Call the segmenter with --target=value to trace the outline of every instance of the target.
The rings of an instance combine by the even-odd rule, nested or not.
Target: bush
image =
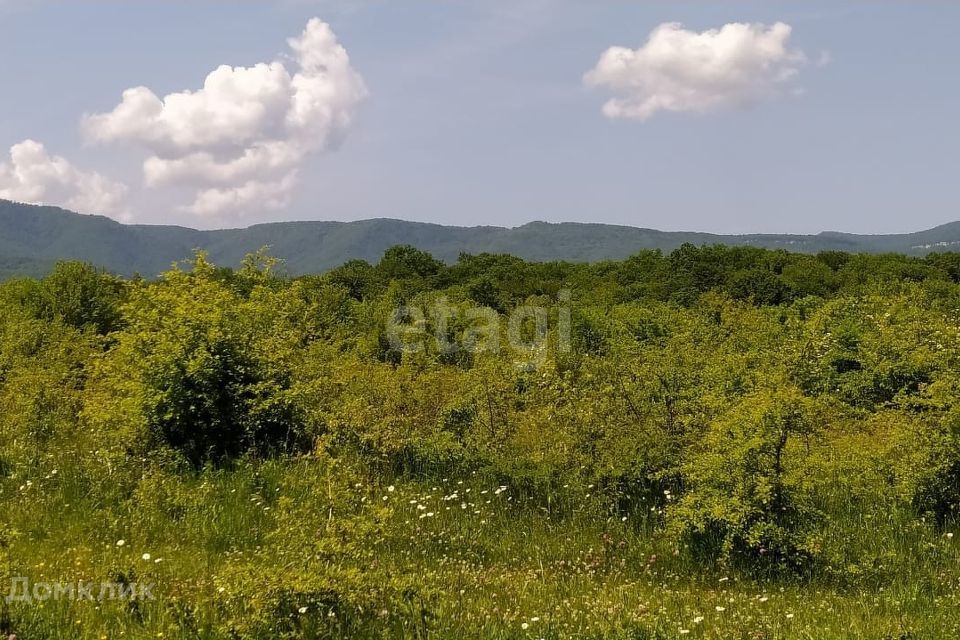
[[[137,287],[124,309],[127,328],[116,335],[117,344],[98,370],[99,393],[123,402],[125,410],[99,395],[86,405],[85,417],[106,429],[125,413],[133,438],[145,438],[147,442],[127,443],[134,448],[159,442],[183,455],[193,466],[222,462],[249,450],[261,454],[302,449],[310,443],[300,411],[291,391],[294,363],[305,332],[295,308],[302,300],[267,287],[257,287],[244,299],[216,279],[214,269],[200,255],[191,274],[177,271],[166,274],[161,284]]]
[[[922,452],[920,464],[914,469],[907,471],[912,490],[912,505],[919,515],[931,518],[940,529],[960,516],[960,409],[955,409],[933,424],[927,424],[920,438],[913,437],[911,444]]]
[[[737,562],[763,570],[788,568],[793,570],[806,568],[816,552],[814,529],[821,516],[814,507],[814,497],[805,483],[801,437],[811,434],[814,428],[811,403],[794,389],[757,392],[711,423],[703,444],[683,467],[686,492],[667,513],[672,531],[696,554],[706,559]]]

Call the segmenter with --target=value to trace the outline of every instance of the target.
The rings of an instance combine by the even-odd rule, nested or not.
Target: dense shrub
[[[928,422],[923,431],[912,443],[921,453],[921,463],[917,468],[908,470],[912,494],[912,505],[920,515],[930,517],[940,527],[960,518],[960,408],[955,408],[941,419]]]
[[[227,460],[246,452],[298,451],[310,443],[300,411],[291,394],[294,359],[303,334],[310,327],[298,324],[297,300],[269,288],[255,287],[247,298],[242,298],[213,276],[202,255],[189,273],[177,271],[167,274],[161,284],[136,287],[124,309],[126,328],[114,336],[117,345],[98,367],[98,392],[123,401],[124,412],[114,403],[100,405],[101,397],[88,404],[84,415],[96,426],[107,429],[117,420],[127,419],[132,438],[141,438],[173,448],[194,465]],[[126,445],[137,448],[136,441]]]
[[[813,495],[805,479],[803,438],[811,437],[818,426],[811,404],[796,390],[788,389],[760,392],[747,398],[711,424],[702,445],[696,446],[684,468],[684,491],[675,507],[668,509],[671,527],[693,552],[714,559],[730,559],[754,565],[772,564],[791,569],[805,569],[818,550],[814,533],[822,515],[815,509]]]

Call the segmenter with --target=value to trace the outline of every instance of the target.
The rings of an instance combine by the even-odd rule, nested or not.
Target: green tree
[[[399,280],[414,278],[426,279],[437,275],[444,269],[444,265],[428,253],[409,245],[397,245],[387,250],[376,267],[378,272],[382,274],[386,279],[395,279]]]
[[[91,327],[100,334],[106,334],[119,328],[121,321],[120,310],[126,287],[122,280],[83,262],[58,262],[51,273],[39,281],[23,281],[14,290],[19,303],[28,309],[38,318],[49,321],[58,320],[66,324],[80,329]]]

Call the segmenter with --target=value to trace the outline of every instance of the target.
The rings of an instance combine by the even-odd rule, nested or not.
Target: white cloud
[[[78,169],[62,157],[49,154],[43,144],[29,139],[10,147],[10,163],[0,162],[0,198],[37,204],[53,204],[77,211],[110,215],[121,218],[127,217],[123,202],[127,189],[123,184],[111,180],[95,172],[86,172]]]
[[[240,214],[264,208],[274,209],[286,206],[296,182],[298,168],[309,154],[334,148],[350,128],[358,106],[368,93],[362,78],[352,67],[347,53],[327,24],[314,17],[300,36],[287,41],[293,53],[287,60],[297,67],[292,74],[283,62],[260,63],[250,67],[220,66],[208,75],[201,90],[176,92],[161,98],[144,86],[128,89],[112,112],[85,116],[82,126],[88,138],[98,143],[135,142],[148,148],[152,154],[144,163],[144,180],[149,187],[188,186],[196,190],[194,202],[184,208],[199,215],[218,217],[228,213]]]
[[[242,150],[241,155],[221,160],[212,153],[205,151],[193,152],[176,158],[168,159],[155,156],[148,158],[144,163],[144,177],[148,186],[162,186],[168,184],[186,184],[195,186],[236,184],[260,176],[265,172],[272,175],[285,175],[295,170],[304,156],[302,148],[294,142],[288,141],[255,142],[251,147]]]
[[[191,208],[195,214],[209,216],[216,215],[224,211],[254,207],[269,209],[277,209],[285,207],[289,204],[292,190],[296,180],[296,172],[292,172],[277,180],[269,181],[251,180],[235,186],[205,189],[199,192]]]
[[[653,30],[644,46],[637,49],[610,47],[602,56],[594,68],[584,76],[586,85],[610,89],[614,95],[602,108],[608,118],[628,118],[644,121],[662,111],[704,113],[730,107],[744,106],[781,94],[784,87],[808,61],[806,53],[788,47],[792,27],[779,21],[773,25],[734,23],[699,33],[685,29],[679,23],[665,23]]]

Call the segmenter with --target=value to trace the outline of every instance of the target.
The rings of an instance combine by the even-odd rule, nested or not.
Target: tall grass
[[[960,553],[950,531],[939,531],[910,514],[880,505],[871,511],[836,495],[823,543],[845,549],[861,563],[841,573],[759,579],[732,568],[705,566],[657,532],[655,515],[622,518],[608,510],[609,497],[594,495],[590,487],[557,489],[558,495],[522,495],[481,474],[416,481],[380,478],[361,467],[345,468],[320,458],[305,457],[176,475],[149,468],[122,501],[105,503],[94,495],[78,495],[70,468],[32,478],[5,478],[1,481],[8,573],[38,582],[112,581],[121,576],[155,584],[155,600],[90,602],[65,599],[10,603],[5,626],[19,638],[229,638],[233,637],[572,638],[957,638],[960,576]],[[315,572],[319,566],[333,578],[328,592],[303,582],[303,569]],[[547,505],[570,504],[561,514]]]

